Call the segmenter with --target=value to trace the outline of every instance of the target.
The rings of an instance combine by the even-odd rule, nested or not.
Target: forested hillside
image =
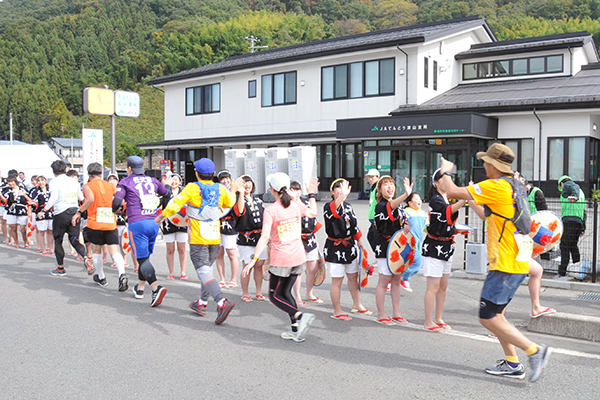
[[[82,125],[91,128],[102,128],[108,134],[109,118],[82,115],[82,92],[85,87],[106,85],[113,89],[132,90],[141,93],[142,112],[139,119],[117,119],[117,142],[123,155],[132,151],[132,144],[160,140],[163,136],[163,115],[162,92],[144,85],[147,79],[216,62],[247,52],[249,43],[243,37],[253,35],[271,48],[375,30],[475,15],[485,17],[500,40],[586,30],[600,39],[600,0],[477,0],[468,1],[446,0],[99,0],[0,0],[0,139],[8,139],[9,113],[13,113],[15,138],[33,144],[52,136],[79,137]]]

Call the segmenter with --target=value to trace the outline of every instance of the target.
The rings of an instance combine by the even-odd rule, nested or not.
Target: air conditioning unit
[[[485,274],[487,271],[488,262],[487,251],[487,245],[479,243],[466,243],[466,272],[476,274]]]

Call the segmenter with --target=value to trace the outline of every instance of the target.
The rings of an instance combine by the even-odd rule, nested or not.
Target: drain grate
[[[596,302],[600,302],[600,293],[594,292],[584,292],[577,296],[576,300],[583,300]]]

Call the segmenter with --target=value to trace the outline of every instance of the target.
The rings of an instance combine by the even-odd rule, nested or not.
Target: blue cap
[[[200,174],[211,174],[215,172],[215,165],[213,161],[208,158],[201,158],[195,162],[195,167],[196,171]]]
[[[133,173],[136,174],[144,174],[144,163],[143,159],[138,156],[129,156],[127,160],[127,167],[131,167]]]

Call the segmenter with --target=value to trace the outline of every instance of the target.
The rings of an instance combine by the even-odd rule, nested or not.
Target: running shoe
[[[51,271],[51,274],[55,276],[62,276],[66,275],[66,270],[63,268],[56,268],[56,269]]]
[[[207,305],[208,304],[201,304],[199,299],[196,301],[190,303],[190,307],[196,314],[201,315],[206,315]]]
[[[403,288],[408,292],[413,292],[413,290],[410,285],[409,281],[407,281],[401,280],[400,283],[402,287]]]
[[[284,339],[288,340],[292,340],[296,342],[302,342],[306,339],[302,338],[299,338],[298,336],[298,332],[294,332],[290,329],[289,331],[281,333],[281,337]]]
[[[298,339],[304,340],[306,334],[308,330],[314,321],[315,319],[315,315],[310,313],[303,313],[300,320],[299,321],[297,336]]]
[[[492,375],[510,377],[508,378],[523,379],[525,376],[524,366],[520,364],[516,367],[511,367],[505,359],[497,360],[497,364],[486,368],[485,372]]]
[[[100,279],[97,273],[93,277],[94,282],[98,283],[99,285],[103,287],[107,286],[107,282],[106,278]]]
[[[231,303],[229,300],[225,299],[222,306],[218,306],[217,311],[217,317],[214,324],[218,325],[224,322],[235,305],[235,303]]]
[[[531,374],[530,381],[534,382],[538,380],[545,368],[549,360],[552,350],[551,348],[544,345],[539,345],[537,352],[529,357],[530,366],[532,371]]]
[[[86,257],[85,256],[84,263],[85,267],[87,270],[88,277],[89,275],[93,275],[96,271],[95,272],[95,267],[93,266],[93,262],[92,258]]]
[[[155,307],[161,304],[163,299],[167,292],[167,289],[159,285],[156,290],[152,291],[152,296],[151,307]]]
[[[138,290],[138,284],[137,284],[132,288],[135,298],[138,299],[143,299],[144,295],[144,290]]]
[[[118,287],[119,292],[123,292],[127,290],[128,288],[128,279],[126,275],[124,273],[119,276],[119,289]]]

